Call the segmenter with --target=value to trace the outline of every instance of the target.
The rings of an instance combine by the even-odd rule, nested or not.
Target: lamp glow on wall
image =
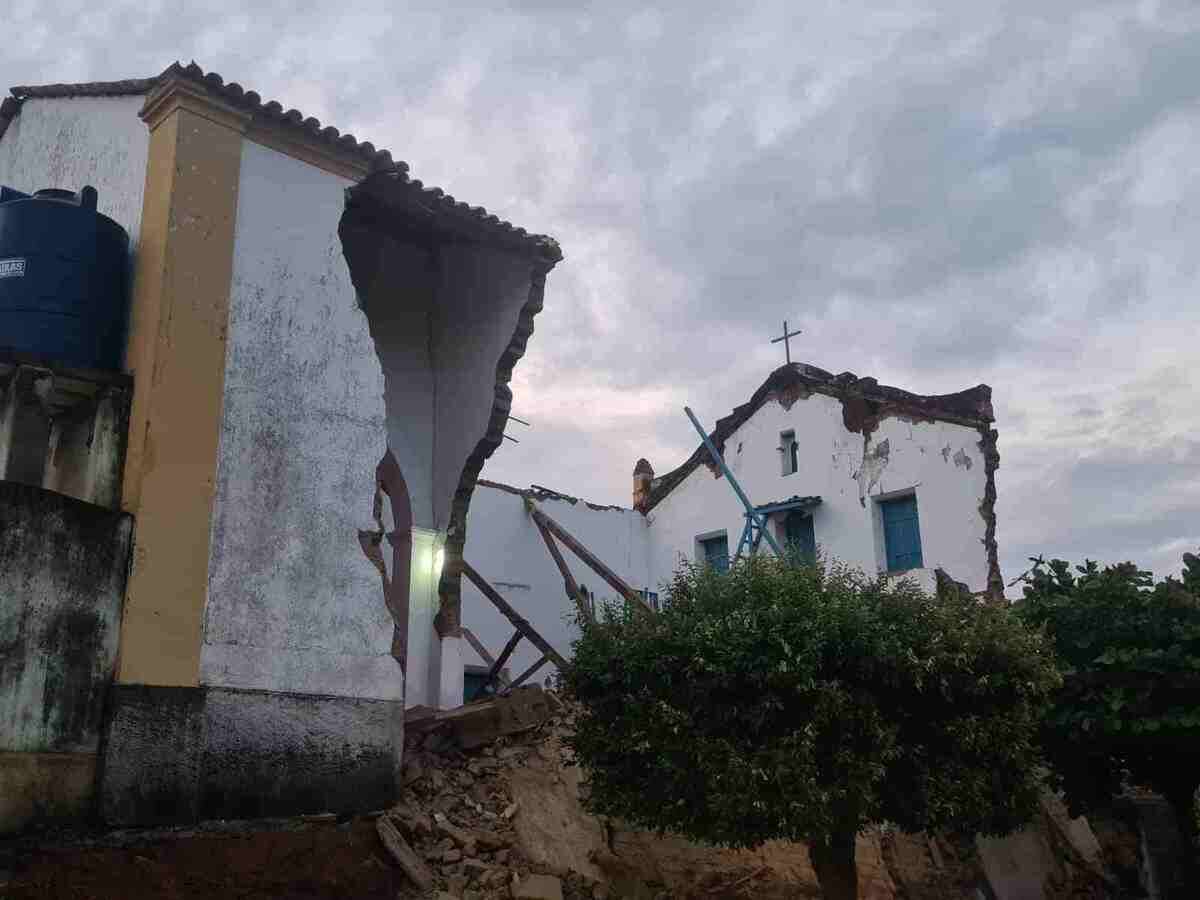
[[[434,579],[440,578],[444,562],[445,553],[444,548],[439,546],[434,552],[432,561],[433,567],[433,575]]]

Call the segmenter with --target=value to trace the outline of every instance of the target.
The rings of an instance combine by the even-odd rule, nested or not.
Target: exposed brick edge
[[[497,365],[494,403],[486,431],[465,463],[451,506],[444,553],[444,563],[439,585],[440,608],[433,622],[438,634],[442,638],[461,635],[461,564],[466,537],[466,522],[469,505],[483,465],[503,441],[503,433],[511,410],[512,394],[509,385],[515,365],[525,353],[528,341],[534,330],[534,318],[543,308],[546,276],[558,261],[543,259],[533,261],[529,292],[518,318],[512,339]]]

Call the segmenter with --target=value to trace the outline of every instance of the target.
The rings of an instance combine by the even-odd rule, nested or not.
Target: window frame
[[[926,568],[924,557],[925,548],[920,526],[920,506],[915,487],[880,495],[874,498],[874,516],[876,532],[876,542],[879,570],[886,575],[897,575]],[[918,564],[902,568],[892,568],[890,562],[893,554],[889,551],[888,530],[884,509],[891,504],[911,500],[913,506],[917,544]]]
[[[725,564],[723,568],[713,565],[720,572],[727,572],[732,561],[729,550],[729,541],[727,528],[698,534],[694,540],[694,558],[698,564],[710,564],[710,558],[705,549],[706,543],[720,539],[725,541]]]
[[[778,448],[781,458],[781,476],[785,477],[798,472],[798,445],[795,429],[789,429],[780,432],[780,444]]]

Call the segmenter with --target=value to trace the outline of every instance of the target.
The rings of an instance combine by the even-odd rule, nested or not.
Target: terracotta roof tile
[[[204,86],[227,102],[256,116],[301,133],[366,166],[370,175],[352,190],[352,194],[378,193],[384,203],[406,203],[403,195],[416,193],[442,223],[459,232],[472,231],[507,246],[533,251],[553,262],[563,257],[554,239],[541,235],[532,235],[479,207],[459,201],[437,188],[408,177],[409,164],[394,159],[387,149],[378,149],[369,141],[359,141],[353,134],[345,134],[293,108],[287,109],[276,99],[264,102],[258,92],[245,90],[238,82],[226,82],[219,73],[205,71],[193,61],[186,65],[176,61],[156,77],[105,82],[73,83],[14,87],[0,106],[0,138],[24,101],[29,98],[143,95],[167,78],[182,77]]]

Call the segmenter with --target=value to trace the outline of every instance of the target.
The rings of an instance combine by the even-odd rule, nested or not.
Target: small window
[[[698,540],[700,561],[711,566],[719,572],[726,572],[729,567],[728,535],[722,534],[717,536]]]
[[[789,549],[800,554],[803,559],[810,562],[815,559],[816,547],[813,519],[812,514],[805,514],[797,510],[791,510],[786,515],[784,522],[784,536]]]
[[[798,444],[793,430],[781,432],[780,439],[780,450],[782,461],[782,475],[786,476],[798,471]]]
[[[464,687],[463,704],[469,703],[472,701],[495,693],[496,687],[495,683],[488,686],[485,692],[484,687],[491,669],[485,666],[467,665],[464,668]],[[506,668],[503,673],[508,673]]]
[[[923,563],[917,504],[915,494],[880,502],[887,567],[887,572],[898,572],[923,567]]]

